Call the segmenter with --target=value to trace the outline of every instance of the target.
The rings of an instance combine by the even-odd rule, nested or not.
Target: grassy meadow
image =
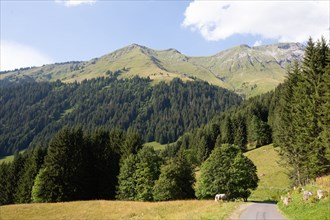
[[[288,176],[286,173],[286,169],[279,165],[280,158],[275,148],[271,145],[267,145],[253,150],[244,154],[253,161],[257,168],[257,173],[260,180],[258,188],[254,191],[252,193],[249,200],[268,201],[274,201],[279,200],[281,195],[284,193],[286,193],[289,188],[290,184]]]
[[[14,157],[14,155],[10,155],[10,156],[1,157],[0,159],[0,163],[10,162],[13,161]]]
[[[204,200],[200,201],[196,200],[162,202],[140,202],[118,201],[106,201],[101,200],[97,201],[82,201],[61,203],[27,204],[0,206],[0,220],[10,220],[25,219],[29,220],[38,219],[79,219],[81,220],[86,219],[90,220],[94,219],[98,220],[107,219],[228,219],[229,215],[242,203],[230,202],[215,202],[212,200]]]
[[[10,156],[0,157],[0,165],[1,163],[12,162],[14,159],[14,155],[8,155]],[[19,151],[19,153],[22,153],[26,150],[21,150],[23,151]]]
[[[155,148],[153,149],[157,151],[160,150],[164,150],[168,144],[161,144],[157,142],[153,141],[155,142],[149,142],[144,144],[144,146],[149,146]]]

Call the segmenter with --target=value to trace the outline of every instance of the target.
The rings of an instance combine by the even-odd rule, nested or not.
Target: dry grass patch
[[[212,200],[193,200],[181,201],[159,202],[139,202],[117,201],[105,201],[100,200],[96,201],[83,201],[60,203],[26,204],[0,206],[0,219],[9,220],[26,219],[30,220],[49,219],[81,219],[79,220],[88,219],[143,219],[225,219],[242,203],[228,202],[215,202]]]

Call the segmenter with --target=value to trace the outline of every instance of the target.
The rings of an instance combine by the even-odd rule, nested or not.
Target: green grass
[[[286,173],[286,169],[280,166],[278,163],[280,160],[278,153],[272,145],[268,145],[250,151],[244,154],[253,161],[257,168],[257,173],[260,180],[258,188],[253,192],[249,198],[249,200],[268,201],[276,201],[280,199],[281,194],[286,193],[290,185],[289,179]]]
[[[161,144],[157,142],[147,142],[149,143],[145,143],[144,146],[150,146],[154,148],[154,150],[157,150],[155,151],[160,150],[164,150],[167,145],[168,144]]]
[[[228,216],[242,203],[234,202],[215,202],[212,200],[192,200],[180,201],[158,202],[140,202],[118,201],[107,201],[100,200],[96,201],[83,201],[59,203],[29,204],[25,204],[0,206],[0,219],[12,220],[55,219],[80,219],[96,220],[109,219],[228,219]]]
[[[14,159],[14,155],[8,155],[10,156],[0,157],[0,165],[1,163],[12,162]],[[18,153],[22,153],[26,150],[23,150]],[[0,219],[1,220],[1,217]]]
[[[10,156],[1,157],[0,160],[0,165],[1,163],[12,162],[14,158],[14,155],[10,155]]]
[[[329,196],[323,199],[319,200],[316,195],[317,189],[322,189],[330,192],[330,176],[326,176],[315,180],[317,181],[304,187],[304,189],[309,191],[313,193],[312,197],[306,201],[303,200],[303,193],[298,191],[291,190],[290,195],[292,202],[286,207],[281,200],[278,204],[279,209],[290,219],[297,220],[305,220],[303,219],[310,220],[310,219],[317,220],[330,220],[330,205]],[[288,195],[283,195],[286,196]]]

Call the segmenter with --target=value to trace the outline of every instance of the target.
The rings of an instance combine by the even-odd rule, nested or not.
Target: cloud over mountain
[[[248,1],[195,1],[189,4],[184,14],[185,18],[182,24],[184,27],[189,28],[193,31],[198,31],[207,40],[212,41],[223,40],[235,34],[249,34],[259,36],[263,38],[276,39],[282,42],[288,41],[299,42],[305,42],[311,35],[315,40],[322,35],[328,39],[329,37],[329,1],[292,1],[288,2],[284,1],[256,1],[252,2]]]

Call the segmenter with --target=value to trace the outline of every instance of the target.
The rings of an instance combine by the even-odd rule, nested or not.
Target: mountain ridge
[[[206,81],[214,85],[229,89],[237,93],[248,97],[260,94],[274,89],[279,83],[283,82],[286,76],[286,67],[295,60],[301,61],[304,53],[304,45],[297,43],[279,43],[275,44],[250,47],[244,44],[227,49],[210,56],[188,56],[173,48],[162,50],[156,50],[137,44],[132,44],[97,58],[92,59],[88,61],[81,61],[50,64],[39,67],[28,68],[12,71],[1,72],[1,76],[0,84],[5,84],[9,82],[32,81],[54,81],[59,80],[65,82],[71,82],[100,77],[105,77],[110,74],[116,74],[121,78],[129,78],[137,75],[141,77],[148,77],[156,82],[163,81],[169,81],[175,78],[180,78],[185,81],[198,79]]]

